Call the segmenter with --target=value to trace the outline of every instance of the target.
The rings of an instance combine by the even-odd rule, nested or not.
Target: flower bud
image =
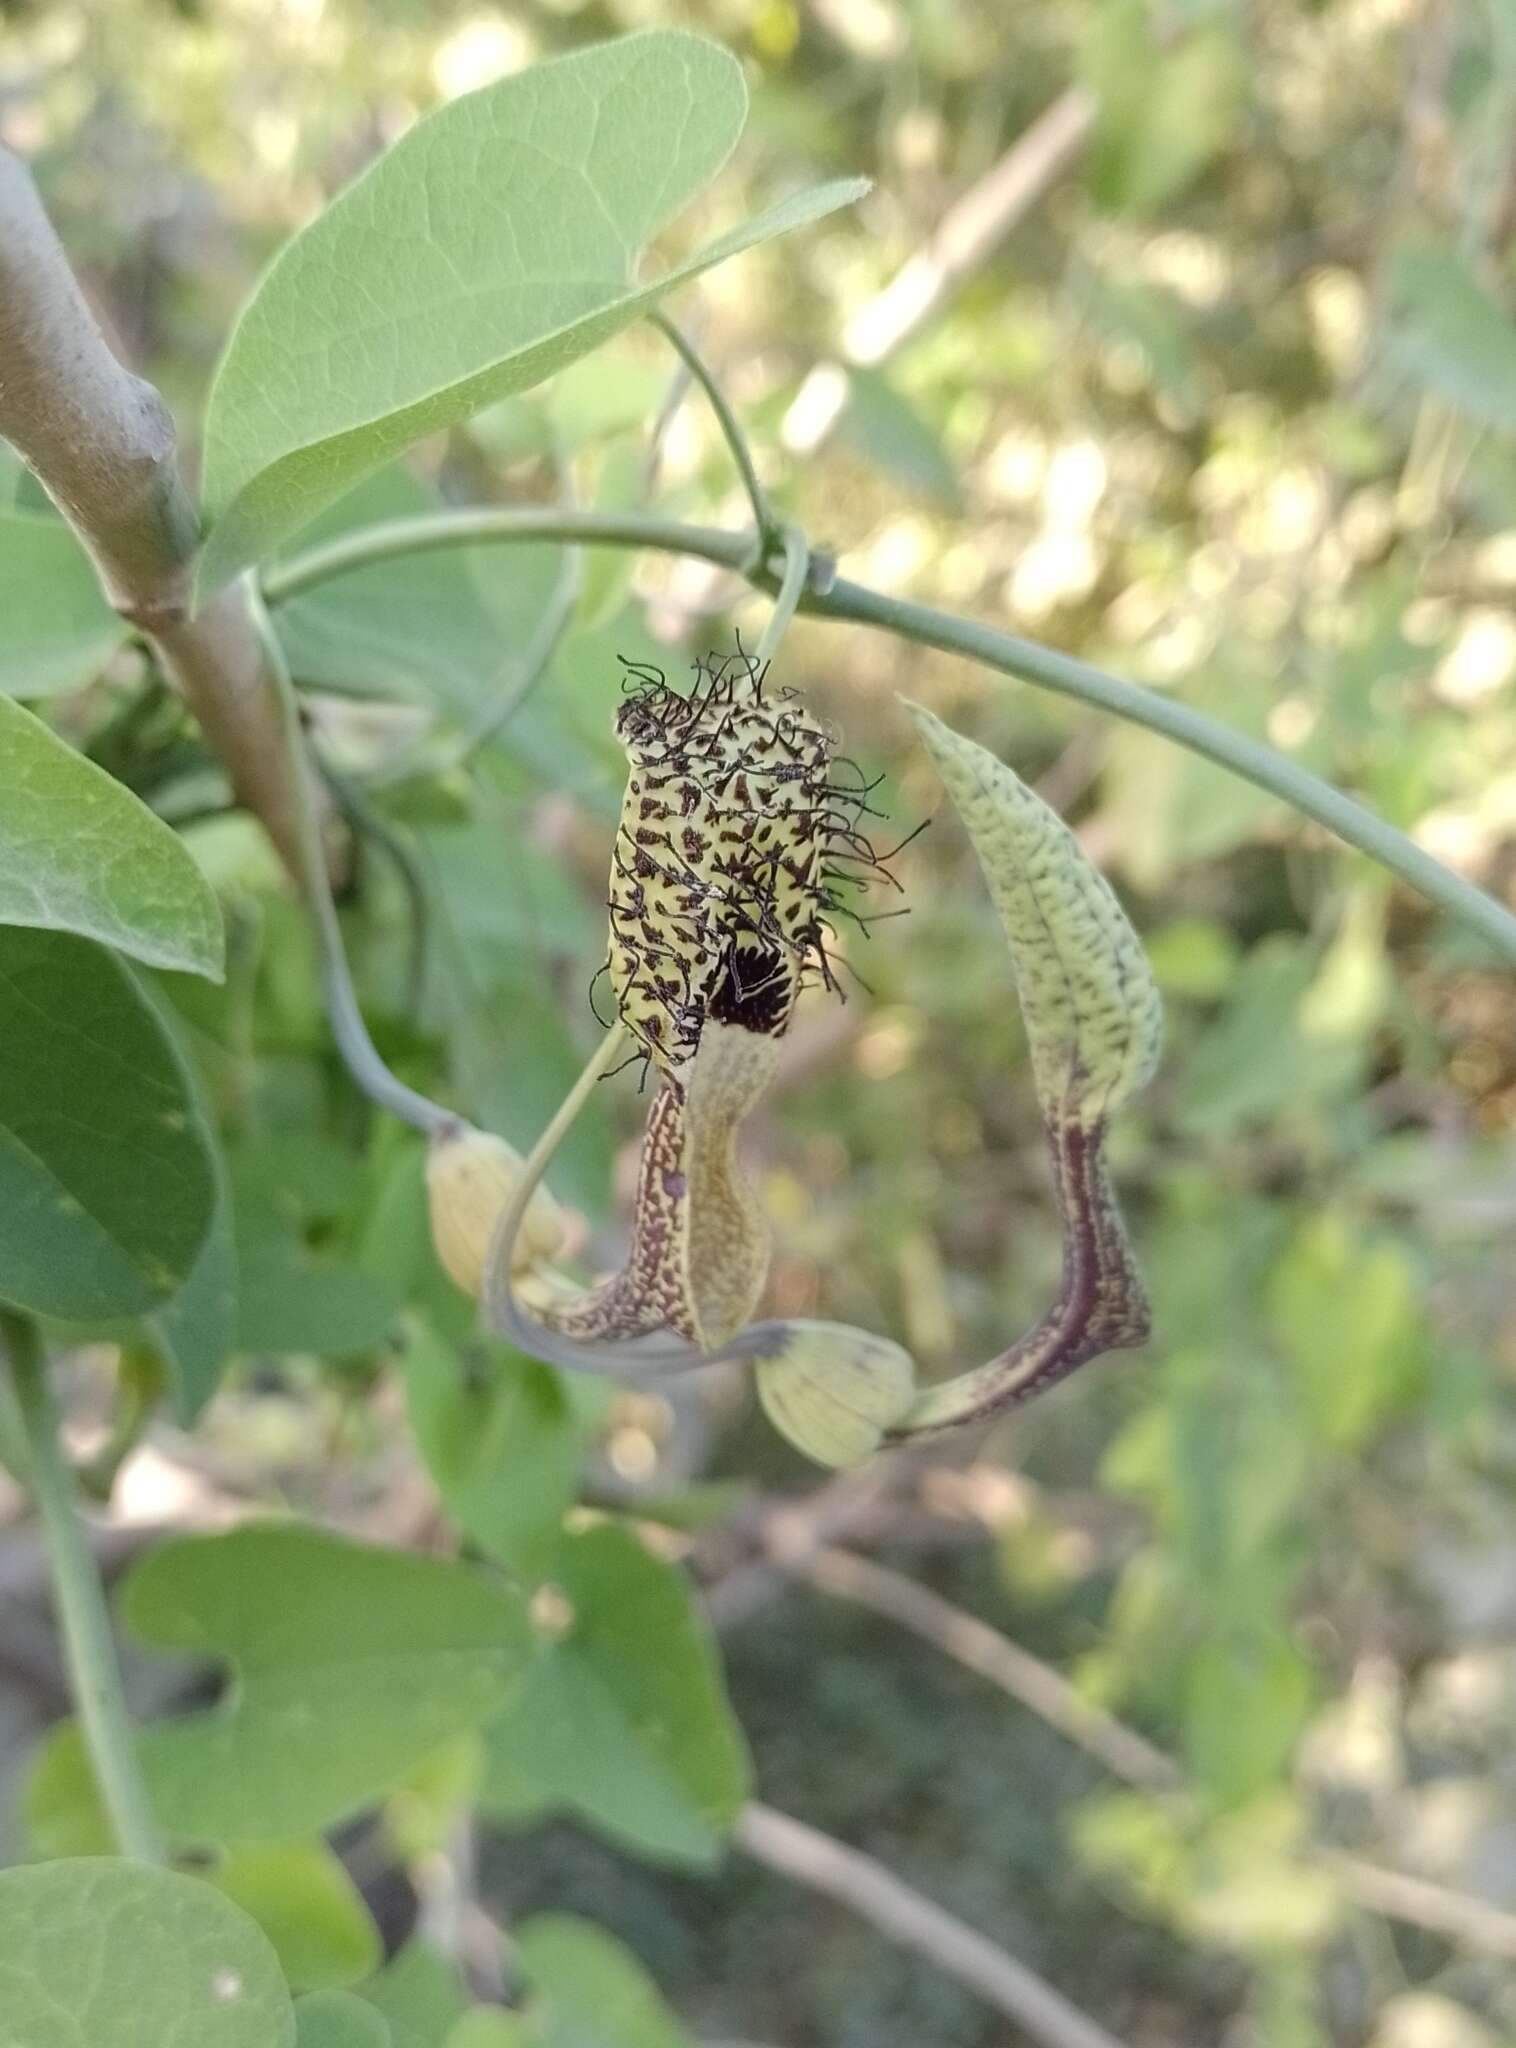
[[[431,1230],[438,1257],[456,1286],[476,1300],[482,1293],[485,1262],[500,1218],[520,1184],[524,1163],[522,1156],[502,1138],[463,1123],[434,1135],[428,1154],[426,1173]],[[562,1252],[568,1235],[567,1222],[557,1202],[540,1186],[530,1200],[512,1253],[512,1274],[526,1272]]]
[[[770,1421],[796,1447],[819,1464],[840,1469],[862,1464],[880,1448],[887,1432],[905,1416],[915,1400],[914,1362],[900,1345],[848,1326],[805,1319],[771,1326],[774,1346],[755,1350],[755,1378],[760,1401]]]

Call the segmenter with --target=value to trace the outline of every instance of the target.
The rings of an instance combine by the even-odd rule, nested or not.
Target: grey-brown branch
[[[190,615],[191,564],[199,533],[196,512],[178,465],[173,422],[159,394],[120,362],[103,336],[21,160],[0,146],[0,436],[12,443],[77,534],[94,562],[111,605],[149,642],[168,675],[181,689],[210,746],[226,765],[237,798],[259,817],[287,865],[298,872],[297,791],[291,774],[279,700],[243,585],[224,590],[197,616]]]

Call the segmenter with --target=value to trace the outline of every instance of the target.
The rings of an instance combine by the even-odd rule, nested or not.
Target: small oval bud
[[[461,1123],[434,1136],[427,1157],[426,1175],[431,1229],[439,1260],[457,1286],[476,1300],[482,1293],[485,1261],[501,1214],[521,1183],[524,1158],[502,1138]],[[511,1258],[513,1273],[525,1272],[562,1252],[568,1235],[565,1216],[553,1197],[541,1186],[533,1193]]]
[[[810,1320],[797,1320],[771,1326],[775,1349],[757,1352],[755,1370],[758,1395],[769,1420],[794,1446],[822,1465],[841,1468],[862,1464],[880,1448],[886,1432],[910,1410],[915,1397],[915,1371],[912,1356],[897,1344],[849,1326]]]

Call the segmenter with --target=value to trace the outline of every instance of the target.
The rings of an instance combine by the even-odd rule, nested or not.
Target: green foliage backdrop
[[[1113,1767],[877,1615],[834,1563],[772,1563],[817,1477],[764,1427],[741,1374],[650,1394],[555,1371],[485,1341],[431,1249],[420,1137],[364,1101],[336,1057],[305,913],[218,760],[28,473],[0,448],[0,1298],[44,1320],[58,1382],[95,1426],[83,1479],[173,1519],[172,1470],[250,1529],[185,1532],[130,1567],[117,1608],[134,1659],[191,1658],[206,1690],[138,1741],[156,1820],[198,1878],[123,1863],[74,1723],[11,1758],[0,1915],[0,2029],[37,2048],[90,1957],[131,1991],[139,2037],[322,2048],[660,2048],[745,2035],[791,2048],[988,2048],[1006,2029],[980,1998],[734,1861],[750,1790],[862,1846],[1038,1971],[1126,2043],[1313,2048],[1488,2048],[1515,2035],[1516,980],[1487,943],[1279,801],[1160,736],[907,640],[800,614],[776,672],[837,725],[898,837],[907,917],[847,938],[848,1002],[806,998],[751,1144],[775,1244],[771,1312],[879,1331],[943,1377],[1036,1321],[1062,1270],[1028,1044],[992,903],[898,697],[967,733],[1066,817],[1140,929],[1168,1017],[1159,1077],[1113,1124],[1110,1156],[1153,1305],[1154,1339],[894,1474],[872,1512],[829,1532],[1010,1636],[1139,1744]],[[462,0],[126,0],[108,7],[0,4],[0,138],[25,157],[95,306],[204,460],[207,590],[255,559],[270,575],[367,526],[465,504],[742,525],[749,510],[698,388],[652,434],[678,361],[643,315],[663,296],[720,373],[774,503],[859,581],[1033,637],[1210,715],[1351,792],[1507,910],[1516,909],[1515,29],[1507,6],[1000,0],[560,0],[504,9]],[[408,552],[302,588],[272,610],[323,784],[342,929],[369,1032],[402,1081],[526,1149],[583,1064],[624,755],[612,732],[623,657],[666,666],[759,632],[767,601],[712,564],[543,540]],[[551,1174],[592,1266],[612,1263],[642,1108],[631,1075],[597,1091]],[[1003,203],[1008,160],[1029,182],[1013,217],[955,273],[954,202]],[[553,189],[551,214],[485,204],[520,137]],[[467,1886],[511,1934],[482,1966],[447,1907],[463,1844]],[[572,84],[530,62],[676,24],[725,47],[611,43]],[[326,200],[404,136],[329,215]]]

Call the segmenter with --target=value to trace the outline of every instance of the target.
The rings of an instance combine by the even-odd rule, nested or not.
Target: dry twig
[[[875,1859],[767,1806],[751,1801],[739,1816],[734,1840],[750,1857],[798,1883],[831,1898],[872,1924],[891,1941],[910,1949],[967,1986],[1046,2048],[1122,2048],[1117,2039],[1071,2004],[1060,1993],[981,1934],[923,1896]]]

